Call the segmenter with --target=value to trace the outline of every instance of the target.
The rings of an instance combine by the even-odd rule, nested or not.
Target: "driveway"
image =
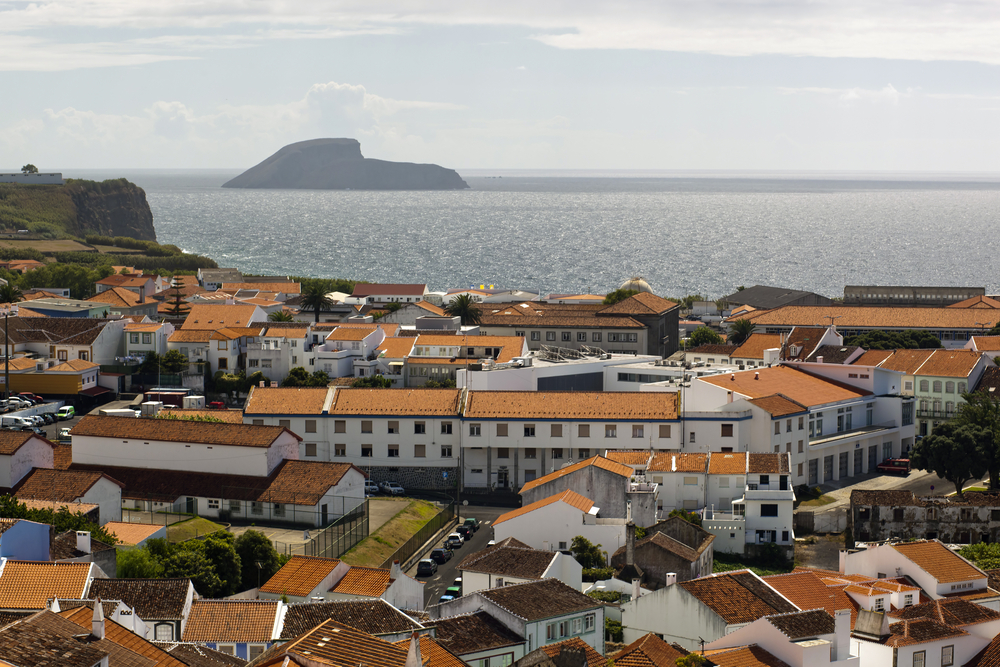
[[[468,506],[463,508],[460,523],[468,517],[477,517],[481,523],[480,529],[475,533],[472,539],[455,551],[452,559],[439,566],[438,572],[433,577],[420,577],[420,580],[425,582],[425,607],[429,604],[434,604],[452,583],[456,577],[460,576],[457,566],[462,560],[471,554],[484,549],[493,537],[493,522],[501,515],[513,509],[508,507],[494,507]],[[420,558],[427,558],[431,549],[442,546],[444,538],[433,544],[422,554]],[[416,563],[406,572],[412,576],[416,577]]]

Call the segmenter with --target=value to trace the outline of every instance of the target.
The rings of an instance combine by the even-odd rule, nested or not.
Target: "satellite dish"
[[[463,506],[468,506],[468,500],[463,500],[462,502]]]

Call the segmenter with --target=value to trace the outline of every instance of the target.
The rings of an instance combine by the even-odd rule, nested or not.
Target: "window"
[[[305,457],[313,457],[317,456],[317,445],[314,443],[305,443]]]
[[[599,332],[595,332],[593,333],[592,334],[592,342],[601,342],[602,338],[602,334]]]
[[[524,427],[524,437],[535,437],[535,424],[525,424]]]
[[[441,445],[441,458],[452,458],[452,445]]]
[[[875,611],[884,611],[884,597],[877,597],[874,601],[874,607],[873,607]]]
[[[671,425],[667,424],[660,424],[659,427],[659,438],[671,438]]]
[[[577,332],[577,342],[586,342],[587,340],[586,332]]]
[[[209,509],[219,509],[220,505],[220,500],[218,499],[208,499],[208,505]]]
[[[945,384],[945,392],[948,393],[954,393],[954,384],[956,384],[952,381],[947,381]]]
[[[316,420],[305,420],[305,433],[317,433],[317,424]]]
[[[532,331],[530,334],[530,340],[533,341],[540,341],[540,332],[536,331]]]
[[[584,460],[590,458],[590,450],[588,449],[579,449],[578,452],[578,456],[580,460]]]
[[[721,424],[721,437],[733,437],[733,424]]]
[[[169,641],[173,639],[173,625],[164,623],[155,625],[155,641]]]
[[[469,424],[469,435],[475,437],[481,436],[481,424]]]
[[[593,631],[595,627],[595,614],[587,614],[584,618],[584,631],[587,632]]]
[[[241,501],[237,500],[229,500],[229,509],[231,513],[239,513],[241,510]]]
[[[251,514],[256,515],[263,515],[263,503],[255,501],[251,501]]]
[[[449,435],[452,434],[452,422],[441,422],[441,434],[445,434]]]
[[[555,341],[556,339],[556,332],[551,331],[547,331],[549,332],[546,332],[546,341]]]
[[[388,427],[387,434],[399,434],[399,421],[388,421]]]
[[[253,425],[258,426],[263,426],[264,424],[264,420],[262,419],[253,419]]]
[[[605,438],[616,438],[616,425],[605,425]]]
[[[361,421],[361,433],[372,433],[372,421],[368,420]]]
[[[644,425],[633,425],[632,430],[632,438],[644,438]]]
[[[217,343],[217,349],[220,350],[227,350],[228,348],[228,341],[224,340],[219,340]]]
[[[497,459],[506,459],[510,458],[509,451],[509,447],[498,447],[497,450]]]
[[[287,420],[279,419],[278,425],[281,427],[288,428],[290,429],[290,420]]]
[[[426,434],[426,423],[421,421],[422,422],[415,422],[414,427],[414,434]]]
[[[913,601],[914,597],[913,594],[906,594],[904,597],[904,607],[911,606],[913,605]]]
[[[255,359],[250,359],[246,362],[248,363],[248,367],[255,368],[259,367],[259,360]]]
[[[691,485],[698,485],[698,478],[695,476],[684,476],[684,486]]]
[[[228,370],[228,359],[224,357],[219,359],[218,366],[220,370]],[[263,367],[270,367],[270,360],[263,360]],[[82,355],[86,353],[81,353]]]
[[[390,458],[399,458],[399,444],[390,444],[387,448],[387,456]]]
[[[798,416],[798,430],[803,430],[804,428],[804,417],[800,416],[799,418]]]
[[[508,437],[508,423],[496,424],[496,435],[499,437]]]
[[[581,618],[576,618],[572,620],[572,631],[573,635],[582,633],[583,619]]]
[[[803,474],[803,463],[798,463],[797,468],[797,476],[802,478]]]
[[[563,459],[563,452],[562,448],[552,448],[552,454],[551,459]]]
[[[791,432],[792,430],[792,420],[787,418],[786,423],[786,432]]]
[[[959,382],[957,386],[957,389],[958,393],[966,393],[967,389],[967,385],[963,382]]]
[[[562,332],[561,336],[561,340],[564,342],[571,342],[571,333],[569,332]]]
[[[578,427],[578,437],[583,438],[590,437],[590,424],[580,424]]]
[[[252,660],[260,656],[264,651],[266,647],[259,645],[249,645],[248,648],[248,660]]]
[[[57,359],[60,361],[66,361],[68,358],[68,354],[67,350],[58,350],[57,355]]]
[[[131,333],[129,336],[129,340],[130,344],[138,344],[139,342],[139,334],[137,333]]]
[[[689,435],[689,442],[691,443],[695,443],[696,439],[696,433],[692,431]]]
[[[941,393],[942,387],[942,382],[940,381],[934,381],[933,384],[933,392],[936,393]]]
[[[954,664],[954,645],[950,645],[942,647],[941,658],[941,667],[949,667]]]
[[[335,424],[334,433],[346,433],[346,420],[335,420]]]
[[[217,644],[216,649],[221,653],[236,656],[236,648],[234,644]]]
[[[368,444],[368,445],[363,444],[361,447],[361,457],[368,458],[372,457],[372,445]]]
[[[776,435],[780,435],[780,422],[776,421],[774,424],[774,434]]]
[[[285,515],[284,508],[283,504],[279,503],[275,503],[273,506],[273,515],[277,517],[282,517]]]
[[[537,452],[536,448],[526,448],[524,451],[524,459],[535,459],[537,456]]]
[[[336,457],[346,457],[346,444],[334,444],[334,453]]]
[[[414,458],[424,458],[426,455],[426,445],[422,444],[414,445]]]
[[[148,345],[151,344],[152,340],[152,334],[150,333],[143,333],[142,336],[142,344]]]
[[[563,437],[563,424],[552,424],[550,427],[550,437],[557,438]]]
[[[778,517],[778,504],[761,504],[761,517]]]
[[[893,509],[893,520],[897,522],[904,520],[904,508],[897,507]]]
[[[518,337],[524,337],[524,331],[515,331],[515,336]]]
[[[929,381],[927,380],[921,380],[919,385],[921,393],[922,392],[928,392],[929,390]]]

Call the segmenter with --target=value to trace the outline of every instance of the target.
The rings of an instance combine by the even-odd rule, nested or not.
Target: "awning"
[[[107,388],[103,387],[91,387],[93,388],[86,389],[79,392],[80,394],[93,397],[101,395],[105,393],[111,392],[111,390]]]
[[[404,362],[389,362],[388,366],[403,366],[404,364]]]

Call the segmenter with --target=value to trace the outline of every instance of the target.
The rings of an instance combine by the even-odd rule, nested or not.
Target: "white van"
[[[0,428],[11,429],[17,429],[21,430],[26,429],[30,429],[36,425],[32,421],[21,417],[13,416],[4,416],[0,418]]]

